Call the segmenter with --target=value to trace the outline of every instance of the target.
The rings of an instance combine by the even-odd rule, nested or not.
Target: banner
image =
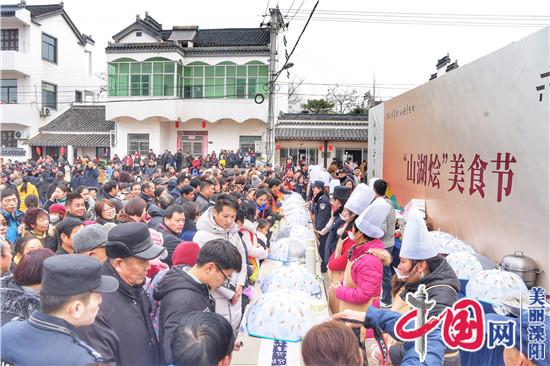
[[[538,276],[538,285],[549,287],[549,126],[550,50],[549,27],[471,63],[460,67],[384,103],[383,175],[401,207],[414,198],[425,199],[427,213],[435,228],[448,232],[471,244],[481,253],[499,262],[503,256],[521,250],[536,261],[539,268],[546,271]]]

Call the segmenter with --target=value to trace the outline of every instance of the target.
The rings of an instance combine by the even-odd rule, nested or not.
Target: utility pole
[[[271,18],[270,23],[270,45],[269,68],[268,100],[268,120],[266,144],[266,149],[267,161],[273,163],[275,155],[275,135],[274,131],[275,127],[275,82],[277,75],[276,66],[277,68],[277,35],[284,27],[284,19],[278,7],[269,9]]]

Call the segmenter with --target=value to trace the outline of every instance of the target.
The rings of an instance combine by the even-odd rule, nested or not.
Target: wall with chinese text
[[[550,268],[549,263],[549,130],[550,46],[549,27],[504,48],[441,76],[421,86],[384,103],[384,150],[383,175],[389,182],[400,205],[405,205],[411,198],[425,198],[427,203],[427,214],[433,222],[434,228],[449,232],[470,243],[481,253],[499,262],[503,256],[520,250],[535,260],[544,273],[539,276],[538,283],[548,289]]]

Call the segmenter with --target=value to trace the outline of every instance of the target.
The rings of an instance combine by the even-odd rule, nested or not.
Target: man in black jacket
[[[209,291],[215,289],[229,280],[234,271],[241,271],[241,256],[237,248],[223,239],[216,239],[208,242],[202,247],[199,253],[196,264],[192,267],[175,266],[170,269],[154,291],[154,299],[160,302],[160,341],[163,347],[165,360],[168,364],[172,361],[170,348],[173,332],[180,322],[184,315],[192,311],[215,311],[215,302]]]
[[[183,241],[180,236],[185,224],[185,210],[182,206],[175,204],[171,204],[164,212],[164,216],[161,222],[154,228],[162,234],[163,238],[163,245],[168,251],[168,255],[164,261],[171,266],[172,264],[172,255],[177,245]]]
[[[117,278],[120,286],[116,292],[104,295],[95,323],[90,327],[79,328],[78,332],[80,336],[102,354],[107,364],[128,365],[159,365],[164,364],[160,347],[149,315],[150,311],[150,302],[143,289],[147,273],[151,266],[149,261],[166,254],[166,248],[153,244],[146,223],[124,223],[118,225],[109,231],[106,252],[108,259],[103,266],[103,273]]]

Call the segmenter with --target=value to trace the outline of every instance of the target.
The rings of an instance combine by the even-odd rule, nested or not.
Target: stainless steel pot
[[[525,283],[528,288],[535,286],[537,274],[541,272],[537,267],[536,263],[532,258],[525,256],[522,251],[515,251],[513,255],[507,255],[502,258],[500,263],[500,267],[507,271],[515,273],[520,276]]]

